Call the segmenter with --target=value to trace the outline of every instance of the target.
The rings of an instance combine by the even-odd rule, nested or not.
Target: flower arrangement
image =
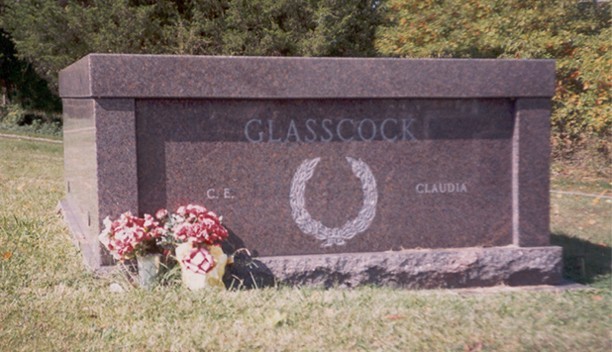
[[[149,214],[145,214],[143,218],[133,216],[129,211],[120,215],[119,219],[112,222],[108,216],[102,221],[105,227],[99,236],[100,242],[106,247],[116,260],[124,261],[125,260],[133,259],[138,255],[160,253],[160,249],[157,243],[165,234],[164,228]]]
[[[220,243],[228,238],[228,232],[221,223],[222,218],[202,206],[190,204],[186,206],[180,206],[175,213],[171,214],[165,209],[160,209],[156,214],[156,218],[165,224],[166,233],[171,234],[164,239],[175,248],[176,257],[180,264],[183,282],[191,289],[198,289],[204,286],[223,286],[222,278],[225,271],[225,267],[230,260],[223,252]]]
[[[181,243],[189,242],[198,245],[207,245],[209,246],[218,245],[228,237],[228,231],[221,225],[221,218],[211,211],[202,206],[190,204],[186,206],[180,206],[174,214],[169,214],[166,209],[161,209],[157,211],[155,217],[160,221],[165,224],[165,231],[171,235],[170,239],[176,242]]]
[[[175,213],[170,213],[165,209],[161,209],[156,212],[154,217],[145,213],[143,218],[136,217],[128,212],[121,215],[118,220],[112,221],[107,217],[104,221],[105,228],[99,236],[100,241],[106,246],[115,259],[122,261],[149,254],[161,253],[165,250],[174,250],[176,259],[181,267],[182,278],[184,283],[191,289],[197,289],[208,286],[224,287],[222,280],[226,265],[231,263],[231,259],[221,250],[221,243],[228,238],[228,231],[221,223],[222,219],[213,212],[200,205],[189,204],[185,206],[180,206]]]

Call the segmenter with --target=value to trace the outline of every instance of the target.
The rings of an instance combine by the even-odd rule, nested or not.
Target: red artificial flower
[[[203,243],[209,245],[217,244],[224,240],[228,237],[228,232],[221,224],[219,217],[214,213],[201,206],[190,204],[178,208],[176,213],[179,217],[175,218],[176,222],[171,229],[176,239],[182,242],[186,242]]]
[[[155,214],[155,218],[160,221],[166,219],[168,216],[168,211],[164,208],[162,208],[158,210],[157,211]]]
[[[105,228],[99,236],[100,241],[105,245],[114,257],[118,260],[128,259],[134,255],[136,250],[142,246],[145,241],[149,241],[160,237],[164,234],[163,229],[159,227],[159,223],[149,214],[145,214],[143,218],[134,217],[129,211],[120,215],[119,219],[112,222],[108,216],[104,221]]]

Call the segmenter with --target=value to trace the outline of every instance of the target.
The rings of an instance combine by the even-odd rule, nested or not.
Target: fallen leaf
[[[483,345],[483,343],[479,341],[466,346],[465,344],[464,351],[469,352],[473,352],[482,351]]]
[[[392,314],[385,316],[385,319],[390,320],[397,320],[404,319],[404,316],[397,314]]]

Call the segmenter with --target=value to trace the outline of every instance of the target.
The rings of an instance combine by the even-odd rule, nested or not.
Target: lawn
[[[611,203],[609,199],[552,194],[552,242],[565,248],[566,275],[587,285],[585,290],[503,292],[478,294],[439,290],[417,291],[370,287],[325,290],[287,287],[216,292],[190,292],[177,285],[159,286],[150,291],[131,288],[127,280],[118,275],[97,279],[83,268],[80,255],[72,244],[67,228],[54,209],[63,195],[62,144],[0,138],[0,351],[190,351],[514,351],[610,351],[612,347],[612,295],[610,269],[610,252],[612,245]],[[108,289],[113,282],[123,286],[125,291],[117,294]],[[602,192],[610,185],[591,184],[590,189]]]

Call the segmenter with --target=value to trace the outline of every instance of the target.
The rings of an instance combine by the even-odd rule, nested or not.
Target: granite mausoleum
[[[561,248],[549,245],[549,127],[550,99],[554,91],[554,62],[546,60],[433,60],[168,56],[91,54],[60,72],[60,92],[64,108],[64,132],[66,196],[61,206],[88,265],[94,269],[114,264],[97,241],[102,219],[128,211],[141,214],[189,203],[200,203],[222,215],[231,235],[228,249],[247,248],[254,255],[248,266],[238,260],[230,275],[302,284],[351,286],[368,283],[410,287],[455,287],[557,283],[561,278]]]

